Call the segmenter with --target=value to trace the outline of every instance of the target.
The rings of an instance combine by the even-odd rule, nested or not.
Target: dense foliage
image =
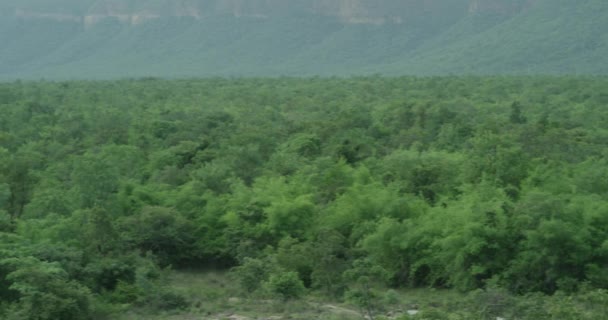
[[[351,301],[371,310],[377,287],[431,287],[464,290],[507,290],[513,293],[574,294],[581,286],[597,301],[604,301],[608,283],[608,137],[608,80],[604,78],[368,78],[341,79],[157,80],[102,82],[14,82],[0,85],[0,314],[9,319],[71,319],[102,318],[114,305],[144,305],[161,309],[181,308],[188,302],[165,285],[164,267],[230,267],[245,292],[266,294],[285,300],[298,298],[308,290]]]

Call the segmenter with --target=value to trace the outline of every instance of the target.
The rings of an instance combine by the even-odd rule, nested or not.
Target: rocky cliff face
[[[425,16],[430,17],[461,16],[466,14],[466,10],[469,0],[453,0],[451,1],[439,0],[337,0],[312,0],[312,11],[316,14],[332,16],[339,18],[342,22],[349,23],[382,24],[389,23],[402,23]]]
[[[515,14],[533,4],[537,0],[370,0],[160,0],[156,1],[142,0],[90,0],[90,4],[83,0],[79,5],[78,13],[64,0],[55,0],[59,4],[53,9],[48,9],[48,1],[44,7],[31,4],[25,5],[15,4],[15,15],[22,18],[52,19],[59,21],[78,21],[86,27],[90,27],[106,19],[112,18],[125,23],[136,25],[146,21],[168,16],[175,17],[189,17],[201,19],[211,16],[223,16],[265,18],[281,16],[314,14],[337,18],[344,23],[355,24],[374,24],[401,23],[422,17],[435,18],[456,17],[487,12],[506,14]]]
[[[81,21],[87,26],[91,26],[107,18],[114,18],[125,23],[138,24],[148,20],[166,16],[202,18],[220,15],[226,16],[266,18],[278,16],[300,15],[313,14],[334,17],[345,23],[362,23],[369,24],[400,23],[408,19],[423,15],[443,15],[447,13],[466,13],[470,0],[450,0],[448,4],[443,0],[296,0],[292,1],[284,0],[161,0],[152,2],[145,0],[101,0],[91,2],[85,10],[77,14],[59,5],[53,10],[40,11],[33,5],[25,6],[17,4],[15,12],[17,16],[24,18],[41,18],[48,19]]]
[[[469,6],[469,13],[474,14],[493,13],[505,15],[513,15],[521,12],[528,9],[534,5],[539,1],[537,0],[471,0]]]

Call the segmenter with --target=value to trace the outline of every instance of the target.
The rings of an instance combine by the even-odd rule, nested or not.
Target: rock
[[[228,302],[232,304],[236,304],[241,303],[241,299],[237,297],[230,297],[228,300]]]
[[[411,316],[415,315],[419,313],[419,310],[407,310],[407,314]]]

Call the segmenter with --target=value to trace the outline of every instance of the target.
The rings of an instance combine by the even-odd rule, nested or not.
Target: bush
[[[154,309],[166,311],[170,310],[183,309],[187,308],[191,303],[182,295],[176,292],[165,289],[161,289],[160,292],[151,296],[147,304]]]
[[[109,297],[110,301],[114,303],[131,303],[136,302],[142,293],[136,285],[124,282],[119,280],[114,290]]]
[[[89,280],[89,285],[95,292],[112,291],[116,288],[119,282],[130,284],[134,283],[136,271],[136,262],[133,257],[125,256],[126,257],[110,258],[104,258],[91,263],[85,268],[85,272]]]
[[[420,313],[416,318],[418,318],[421,320],[449,320],[450,316],[445,312],[438,309],[430,308],[432,309],[425,310]]]
[[[15,229],[15,222],[11,220],[11,219],[7,212],[3,210],[0,209],[0,232],[13,232]]]
[[[120,294],[122,298],[129,299],[136,299],[135,303],[140,306],[144,306],[156,310],[163,311],[181,309],[185,309],[191,304],[186,297],[168,287],[168,275],[171,269],[160,269],[156,264],[152,262],[153,257],[148,255],[147,259],[140,260],[137,267],[135,275],[135,281],[133,285],[125,284],[123,288],[120,282],[114,293]]]
[[[68,279],[66,272],[55,263],[43,262],[31,257],[26,258],[15,258],[2,260],[2,264],[12,267],[14,271],[8,274],[7,279],[12,283],[11,288],[19,293],[19,300],[8,313],[8,319],[22,319],[51,320],[59,319],[66,320],[82,320],[91,319],[91,303],[92,297],[89,289],[74,281]]]
[[[128,241],[132,245],[144,252],[150,251],[155,254],[158,259],[160,264],[164,266],[171,265],[183,265],[196,258],[195,245],[196,241],[195,232],[195,228],[192,222],[188,220],[179,213],[170,208],[158,207],[143,207],[139,215],[134,216],[123,219],[120,224],[124,236]]]
[[[396,305],[400,302],[400,298],[399,294],[396,290],[392,289],[390,289],[384,294],[383,299],[385,304],[390,305]]]
[[[501,288],[493,288],[479,289],[468,294],[467,302],[473,312],[481,317],[490,318],[504,317],[508,311],[513,309],[516,303],[515,298],[507,291]]]
[[[266,262],[260,259],[252,258],[245,258],[243,264],[233,269],[233,273],[237,279],[240,285],[246,292],[251,293],[255,291],[260,288],[261,284],[268,279],[269,266]]]
[[[269,293],[273,296],[284,301],[301,297],[305,292],[305,288],[303,283],[299,277],[297,272],[281,272],[283,273],[274,274],[269,277],[268,281],[264,284]]]

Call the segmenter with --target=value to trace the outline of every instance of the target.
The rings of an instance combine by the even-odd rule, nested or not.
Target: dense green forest
[[[379,319],[399,303],[399,293],[422,287],[437,295],[457,293],[464,297],[452,303],[421,304],[418,319],[606,319],[608,311],[608,79],[601,77],[490,77],[398,78],[366,77],[358,78],[158,80],[153,78],[138,80],[58,82],[18,82],[0,83],[0,319],[114,319],[126,310],[155,313],[173,309],[210,315],[209,304],[231,298],[288,303],[317,297],[360,308],[362,314]],[[222,270],[239,290],[229,296],[206,296],[199,306],[167,281],[178,270]]]

